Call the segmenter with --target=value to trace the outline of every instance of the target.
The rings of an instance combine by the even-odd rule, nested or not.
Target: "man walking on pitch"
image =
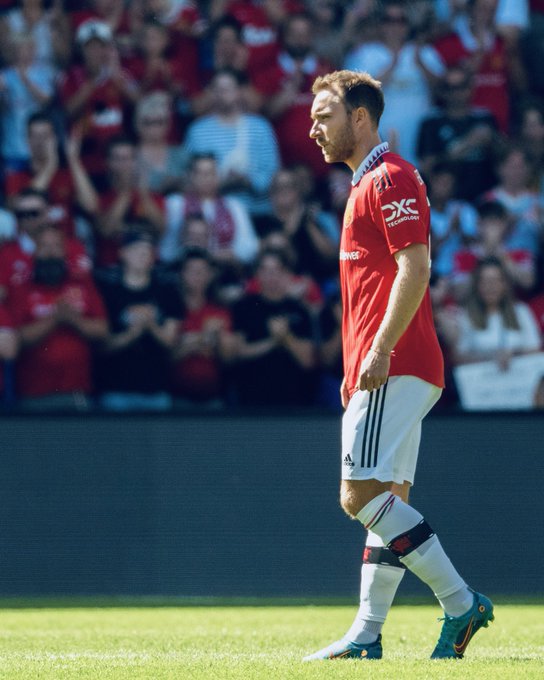
[[[363,558],[360,607],[354,622],[344,637],[305,659],[312,660],[351,657],[376,660],[382,657],[381,630],[406,567],[431,587],[445,612],[443,628],[431,658],[461,658],[474,633],[493,619],[493,606],[488,598],[470,589],[452,565],[433,530],[420,513],[407,503],[409,489],[413,482],[421,433],[421,421],[439,398],[443,384],[443,362],[433,323],[429,293],[429,206],[425,186],[416,168],[388,150],[388,145],[379,139],[378,126],[384,103],[381,85],[368,74],[343,70],[316,79],[313,88],[312,124],[310,136],[316,141],[328,163],[343,162],[353,171],[352,188],[345,211],[340,251],[340,273],[343,308],[342,328],[345,377],[340,390],[343,405],[341,505],[348,515],[360,521],[368,532]]]

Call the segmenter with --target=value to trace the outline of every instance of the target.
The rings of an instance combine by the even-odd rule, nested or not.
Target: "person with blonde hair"
[[[183,174],[183,163],[180,148],[170,143],[169,136],[172,124],[172,101],[170,95],[165,92],[156,91],[143,97],[137,104],[135,114],[135,126],[138,137],[137,157],[139,176],[152,191],[163,194],[175,189],[179,189]]]

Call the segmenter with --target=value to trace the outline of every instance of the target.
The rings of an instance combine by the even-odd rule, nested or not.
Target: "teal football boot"
[[[380,634],[375,642],[368,644],[357,644],[344,639],[339,640],[311,655],[304,657],[303,661],[310,661],[325,660],[345,658],[354,658],[367,660],[382,659],[382,653],[381,636]]]
[[[483,595],[475,592],[473,605],[467,613],[458,617],[452,617],[446,614],[439,639],[430,659],[442,659],[446,658],[461,659],[469,643],[476,632],[482,627],[487,628],[490,622],[494,621],[493,606],[491,601]]]

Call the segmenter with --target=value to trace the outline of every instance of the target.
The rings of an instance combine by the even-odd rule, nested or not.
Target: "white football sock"
[[[374,642],[380,633],[400,583],[406,570],[400,567],[383,564],[376,564],[363,562],[361,570],[360,605],[354,621],[344,637],[352,642],[359,644],[368,644]],[[382,539],[376,533],[368,532],[366,547],[385,547]]]
[[[436,535],[432,536],[404,555],[399,555],[400,561],[432,589],[447,613],[452,616],[460,616],[470,609],[474,600],[472,593],[447,556]],[[398,497],[386,491],[372,500],[356,516],[367,528],[380,536],[386,545],[401,535],[413,529],[425,519],[421,514]]]

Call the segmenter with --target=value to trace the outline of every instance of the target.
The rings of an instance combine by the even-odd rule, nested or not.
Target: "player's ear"
[[[367,109],[361,106],[356,108],[352,111],[352,121],[356,124],[360,125],[361,124],[368,124],[369,120],[369,114]]]

